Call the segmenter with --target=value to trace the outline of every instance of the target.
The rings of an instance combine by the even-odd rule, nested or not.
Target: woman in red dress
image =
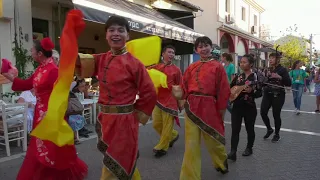
[[[87,174],[88,169],[86,164],[77,157],[76,150],[74,145],[68,145],[60,147],[49,141],[39,139],[35,137],[31,137],[30,144],[27,151],[26,156],[17,177],[17,180],[83,180]],[[14,91],[25,91],[34,88],[37,100],[34,117],[33,128],[35,128],[41,121],[47,111],[49,98],[58,75],[58,69],[52,57],[52,50],[55,46],[49,38],[45,38],[41,41],[35,41],[32,50],[32,57],[40,64],[31,77],[25,80],[14,77],[9,73],[3,73],[3,75],[13,82],[12,89]]]

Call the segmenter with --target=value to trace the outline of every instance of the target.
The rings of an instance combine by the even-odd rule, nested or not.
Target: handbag
[[[81,103],[78,98],[69,98],[68,107],[66,113],[67,116],[74,115],[81,115],[84,109],[83,105]]]

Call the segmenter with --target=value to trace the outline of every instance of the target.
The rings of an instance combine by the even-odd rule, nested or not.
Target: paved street
[[[302,114],[298,116],[292,112],[293,108],[292,95],[288,93],[282,116],[283,122],[281,135],[282,139],[279,143],[275,144],[268,140],[263,140],[262,137],[266,132],[259,114],[256,123],[256,138],[253,156],[244,158],[240,155],[245,147],[246,139],[245,128],[242,129],[237,162],[229,162],[230,173],[223,176],[215,171],[210,161],[208,154],[203,144],[202,165],[202,180],[209,180],[215,179],[232,180],[316,180],[320,179],[320,158],[319,154],[320,150],[320,114],[314,114],[315,106],[315,96],[303,96]],[[138,167],[141,172],[143,180],[178,180],[184,151],[184,124],[182,118],[182,128],[175,127],[180,133],[180,138],[173,148],[170,149],[168,155],[160,159],[154,159],[152,150],[158,139],[157,135],[152,128],[151,124],[140,128],[140,137],[139,142],[140,158],[138,162]],[[101,155],[96,148],[96,138],[85,141],[77,147],[80,157],[89,165],[89,175],[87,179],[92,180],[98,180],[101,172]],[[0,180],[14,180],[23,159],[21,158],[6,161],[0,158]],[[227,112],[226,119],[226,127],[227,149],[229,150],[231,132],[230,123],[230,116]],[[261,99],[257,101],[259,108]]]

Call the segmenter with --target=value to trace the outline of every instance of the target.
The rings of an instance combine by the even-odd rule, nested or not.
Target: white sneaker
[[[301,114],[300,113],[300,110],[297,109],[296,114],[297,115]]]
[[[293,111],[296,113],[297,113],[298,109],[297,108]]]

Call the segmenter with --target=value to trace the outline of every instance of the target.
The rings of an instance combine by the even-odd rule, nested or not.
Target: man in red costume
[[[230,89],[226,73],[223,66],[216,60],[218,56],[212,53],[213,47],[212,41],[207,37],[198,37],[195,43],[195,48],[201,59],[195,63],[191,64],[186,71],[183,78],[183,87],[182,92],[179,86],[173,86],[173,95],[178,99],[186,99],[185,108],[185,152],[180,176],[180,180],[201,180],[201,136],[202,136],[206,145],[216,170],[224,174],[228,172],[227,157],[225,149],[224,124],[223,119],[230,93]]]
[[[171,90],[172,85],[182,85],[182,74],[180,70],[177,66],[172,63],[175,55],[175,48],[172,46],[165,46],[162,52],[163,62],[157,65],[149,67],[149,69],[155,69],[160,71],[167,75],[167,80],[168,88],[159,88],[158,95],[158,100],[155,108],[152,115],[153,122],[153,126],[156,131],[160,136],[160,140],[154,148],[155,156],[157,157],[161,157],[167,154],[168,148],[173,146],[174,143],[178,140],[179,136],[178,132],[174,128],[174,120],[179,121],[178,116],[179,105],[177,100],[172,96]]]
[[[126,42],[129,38],[129,25],[127,20],[118,16],[111,16],[105,24],[106,39],[112,50],[106,53],[92,55],[84,54],[79,54],[79,60],[76,65],[76,75],[82,78],[98,75],[100,90],[98,102],[101,110],[96,127],[96,131],[98,135],[98,149],[104,154],[103,162],[104,166],[102,172],[101,180],[120,179],[118,180],[140,179],[140,175],[136,167],[136,163],[138,156],[138,138],[139,122],[145,124],[148,120],[156,103],[156,91],[144,65],[127,51],[125,46]],[[139,99],[134,103],[137,94],[139,94]]]

